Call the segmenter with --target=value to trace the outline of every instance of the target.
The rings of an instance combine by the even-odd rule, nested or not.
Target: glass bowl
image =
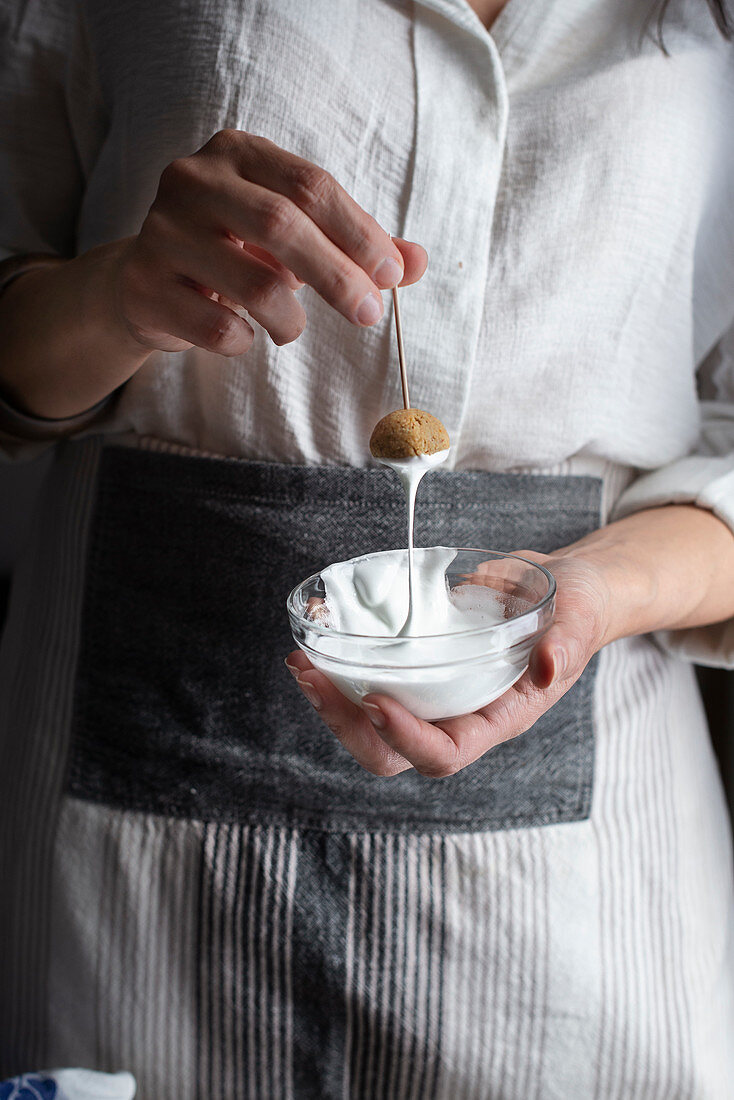
[[[297,585],[287,598],[287,608],[294,640],[312,662],[347,698],[359,704],[367,694],[384,694],[403,704],[413,715],[431,721],[469,713],[489,704],[515,683],[527,668],[531,650],[553,621],[556,585],[552,574],[544,567],[512,554],[471,548],[431,548],[449,551],[445,576],[448,589],[455,594],[462,587],[461,599],[479,597],[494,608],[496,621],[459,631],[412,638],[350,634],[329,627],[324,583],[320,572]],[[394,550],[350,560],[356,563],[388,554],[407,557],[407,550]],[[416,564],[425,550],[415,549]],[[466,585],[478,586],[469,594]]]

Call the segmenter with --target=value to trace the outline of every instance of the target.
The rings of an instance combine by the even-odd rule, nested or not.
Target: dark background
[[[4,616],[13,565],[21,553],[38,492],[50,462],[50,455],[46,454],[30,462],[0,465],[0,624]],[[723,773],[731,811],[734,817],[734,673],[713,669],[699,668],[698,673],[714,744]]]

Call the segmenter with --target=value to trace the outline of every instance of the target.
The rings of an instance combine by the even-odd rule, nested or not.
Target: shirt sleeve
[[[86,182],[106,133],[107,117],[81,15],[72,0],[17,0],[0,5],[0,226],[0,260],[18,254],[41,251],[71,258],[76,252],[76,227]],[[29,457],[58,438],[86,427],[99,415],[98,407],[68,421],[48,421],[28,417],[0,400],[0,451],[6,457]]]
[[[52,419],[30,416],[15,408],[0,396],[0,457],[7,459],[31,459],[62,438],[78,434],[83,431],[93,431],[96,425],[105,419],[113,399],[113,394],[91,408],[73,417],[58,419]]]
[[[703,363],[699,371],[701,428],[696,452],[640,477],[621,495],[611,518],[618,519],[643,509],[669,504],[693,504],[711,511],[734,532],[734,328],[733,326]],[[657,632],[654,637],[666,651],[700,664],[715,667],[734,668],[734,619],[709,626],[672,631]]]

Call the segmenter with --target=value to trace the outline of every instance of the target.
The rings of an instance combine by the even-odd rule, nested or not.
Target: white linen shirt
[[[673,3],[665,24],[666,55],[640,30],[645,7],[636,0],[510,0],[488,33],[465,0],[271,0],[259,4],[227,0],[99,3],[56,0],[0,1],[0,256],[40,249],[71,255],[139,230],[167,162],[193,151],[224,126],[258,133],[326,168],[389,231],[422,243],[430,253],[427,275],[401,297],[413,403],[439,415],[452,435],[452,468],[512,471],[581,470],[597,461],[644,472],[619,499],[616,515],[671,501],[696,501],[734,528],[734,131],[734,50],[720,38],[703,0]],[[298,342],[276,348],[262,329],[245,358],[225,359],[196,348],[180,354],[156,353],[96,416],[50,424],[3,409],[4,445],[9,455],[29,453],[32,438],[85,430],[146,437],[215,454],[289,462],[366,465],[371,428],[401,401],[390,313],[373,329],[359,331],[304,287],[308,327]],[[702,662],[734,664],[734,623],[662,637],[663,643]]]

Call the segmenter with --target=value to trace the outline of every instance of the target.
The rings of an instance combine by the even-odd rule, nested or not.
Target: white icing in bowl
[[[366,555],[332,565],[299,584],[289,595],[287,605],[294,639],[311,661],[346,696],[358,704],[368,693],[387,694],[420,718],[435,720],[475,711],[504,693],[525,672],[532,647],[552,623],[556,582],[544,567],[510,554],[475,549],[434,547],[414,549],[414,594],[419,593],[413,613],[419,636],[399,636],[407,614],[407,549]],[[325,601],[316,617],[312,618],[314,601]]]

